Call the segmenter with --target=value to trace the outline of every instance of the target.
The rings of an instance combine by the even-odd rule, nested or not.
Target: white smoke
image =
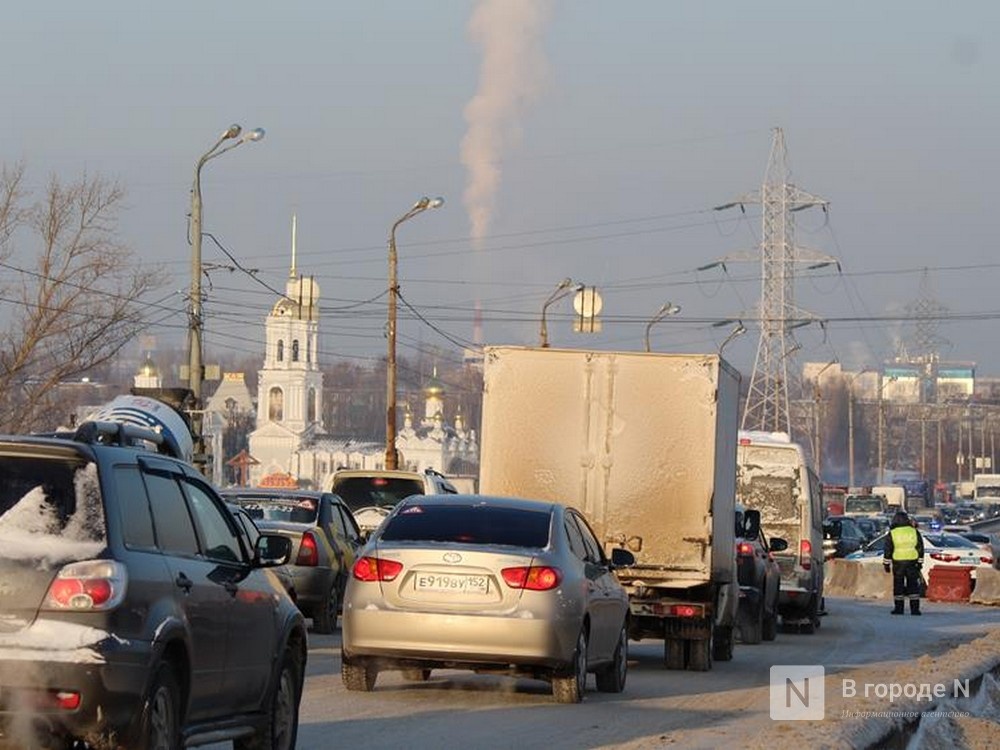
[[[501,176],[500,162],[503,151],[518,143],[520,136],[520,118],[527,106],[539,97],[548,68],[541,44],[542,29],[551,12],[552,0],[481,0],[470,19],[468,30],[470,37],[483,48],[478,91],[465,107],[464,116],[469,127],[461,145],[461,159],[468,172],[468,180],[463,199],[469,217],[472,237],[476,241],[485,235],[491,220]]]

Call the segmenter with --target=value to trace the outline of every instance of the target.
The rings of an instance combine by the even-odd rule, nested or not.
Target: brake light
[[[561,580],[561,572],[556,568],[545,566],[526,566],[502,569],[501,574],[508,586],[515,589],[522,589],[538,591],[544,591],[556,588]]]
[[[51,583],[41,606],[42,609],[61,610],[106,611],[118,606],[124,597],[127,581],[127,574],[123,565],[115,561],[94,560],[73,563],[63,567]]]
[[[799,563],[802,568],[806,570],[811,569],[811,562],[812,546],[810,541],[804,539],[800,541],[800,558]]]
[[[934,552],[929,554],[931,558],[942,562],[957,562],[961,559],[959,555],[944,553]]]
[[[993,558],[989,556],[981,556],[980,558],[980,562],[984,564],[991,565],[993,561]]]
[[[670,608],[670,615],[678,617],[701,617],[703,614],[703,607],[696,605],[672,605]]]
[[[34,711],[50,711],[54,709],[72,711],[78,709],[81,703],[81,696],[79,692],[51,689],[45,690],[26,691],[22,693],[20,699],[24,707]]]
[[[355,564],[352,572],[355,579],[365,582],[388,581],[394,580],[403,568],[402,562],[366,556],[358,559]]]
[[[740,542],[737,546],[737,554],[741,556],[753,556],[754,552],[753,544],[746,542]]]
[[[301,566],[308,566],[313,567],[319,565],[319,558],[317,541],[312,532],[306,531],[302,536],[298,553],[295,564]]]

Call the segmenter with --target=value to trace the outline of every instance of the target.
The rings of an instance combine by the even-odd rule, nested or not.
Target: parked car
[[[740,589],[740,597],[737,623],[742,643],[755,644],[763,640],[771,641],[776,637],[778,620],[778,602],[781,574],[780,567],[770,553],[787,550],[787,540],[772,537],[769,541],[760,526],[760,512],[737,505],[735,537],[737,560],[737,573]]]
[[[615,567],[635,564],[633,554],[616,548],[610,561],[581,513],[557,503],[474,495],[412,496],[400,502],[368,542],[354,568],[345,601],[343,623],[342,678],[348,691],[371,691],[381,670],[401,670],[411,679],[427,680],[433,668],[468,669],[524,676],[550,681],[557,702],[573,704],[582,700],[588,672],[596,673],[598,691],[616,693],[623,691],[628,668],[628,596],[614,574]]]
[[[975,581],[977,568],[992,567],[994,558],[982,550],[974,543],[957,534],[946,532],[929,532],[921,529],[924,545],[924,557],[923,572],[926,579],[929,575],[930,570],[939,565],[952,566],[972,566],[971,577]],[[886,534],[866,545],[862,550],[848,555],[846,559],[854,559],[866,564],[882,564]]]
[[[842,558],[861,549],[865,544],[867,540],[856,518],[851,516],[829,516],[823,522],[823,546],[825,559]]]
[[[194,467],[179,459],[162,433],[113,422],[84,422],[75,432],[53,437],[0,436],[0,672],[0,736],[29,747],[178,748],[231,740],[236,749],[290,750],[295,744],[307,653],[304,618],[267,568],[287,562],[291,550],[286,538],[261,534],[251,553],[241,543],[236,522],[217,493]]]
[[[338,495],[315,491],[260,488],[228,488],[221,492],[227,500],[243,509],[261,530],[287,537],[292,543],[292,560],[287,567],[296,596],[295,601],[305,616],[312,618],[314,632],[325,634],[334,633],[341,608],[344,592],[357,551],[361,545],[361,535],[350,510]]]
[[[969,530],[958,532],[959,535],[980,546],[981,549],[988,553],[991,558],[994,567],[1000,569],[1000,533]]]
[[[340,496],[351,510],[364,537],[376,529],[399,501],[412,495],[457,494],[456,488],[440,473],[430,469],[424,471],[340,469],[334,473],[330,482],[330,491]]]

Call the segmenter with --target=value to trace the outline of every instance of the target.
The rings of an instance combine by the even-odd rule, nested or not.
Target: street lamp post
[[[573,280],[569,278],[565,278],[560,282],[556,288],[549,296],[543,304],[540,321],[540,328],[539,335],[540,339],[539,346],[544,349],[549,347],[547,324],[546,316],[548,307],[554,303],[574,292],[582,292],[585,288],[584,284],[574,284]]]
[[[397,434],[396,411],[397,368],[396,363],[396,329],[398,288],[397,275],[397,253],[395,235],[397,228],[404,222],[429,209],[435,209],[443,205],[444,201],[441,197],[432,198],[422,197],[401,217],[393,224],[390,231],[388,249],[389,275],[389,289],[387,335],[388,343],[387,364],[385,468],[391,470],[398,469],[398,455],[395,444]]]
[[[668,302],[663,305],[649,322],[645,329],[645,352],[651,352],[650,337],[650,331],[652,326],[666,317],[675,315],[681,311],[681,306]]]
[[[189,242],[192,248],[191,265],[191,282],[189,316],[189,385],[193,402],[192,431],[195,443],[195,454],[201,453],[204,447],[202,443],[202,393],[203,371],[202,332],[203,327],[201,289],[202,261],[201,257],[202,239],[202,201],[200,179],[201,170],[207,162],[249,141],[260,141],[266,133],[260,127],[242,135],[241,125],[234,124],[223,132],[213,146],[199,158],[196,164],[191,195],[191,217],[189,231]],[[221,149],[222,144],[230,140],[235,141]]]
[[[735,338],[746,333],[747,330],[742,321],[736,321],[736,324],[728,335],[719,346],[718,351],[719,356],[721,356],[725,347]],[[714,323],[712,327],[718,327],[733,322],[731,321],[723,321],[718,323]]]

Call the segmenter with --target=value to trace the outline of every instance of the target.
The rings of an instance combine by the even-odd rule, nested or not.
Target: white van
[[[752,431],[740,431],[737,452],[737,499],[746,506],[760,511],[762,525],[774,535],[788,540],[787,551],[773,553],[781,569],[782,577],[779,596],[779,611],[784,625],[798,625],[803,632],[811,633],[818,627],[823,593],[823,566],[822,497],[817,477],[807,465],[800,445],[791,441],[787,433]]]

